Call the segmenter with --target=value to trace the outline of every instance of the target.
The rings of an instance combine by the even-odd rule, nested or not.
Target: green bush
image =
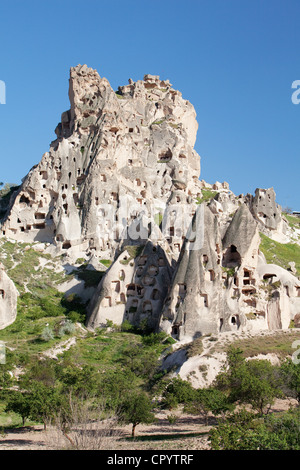
[[[167,335],[165,332],[161,332],[157,333],[151,332],[151,333],[142,337],[142,343],[147,346],[151,346],[159,344],[163,342],[167,339]]]
[[[227,394],[229,403],[246,404],[250,404],[257,411],[261,414],[268,412],[275,399],[284,396],[281,389],[282,381],[278,367],[272,365],[269,361],[254,359],[247,362],[243,356],[243,351],[232,346],[228,349],[227,358],[228,356],[226,368],[216,377],[214,384],[215,388],[222,391]]]
[[[168,408],[174,408],[180,404],[185,404],[194,402],[196,398],[196,391],[188,381],[183,380],[179,377],[176,377],[169,382],[166,387],[163,393],[163,405]]]
[[[125,332],[134,331],[135,329],[135,328],[128,320],[124,320],[121,326],[121,331]]]
[[[212,450],[300,450],[299,430],[300,408],[283,413],[279,416],[271,415],[260,418],[255,414],[244,410],[234,413],[229,416],[223,421],[219,421],[219,424],[211,430],[209,434]]]

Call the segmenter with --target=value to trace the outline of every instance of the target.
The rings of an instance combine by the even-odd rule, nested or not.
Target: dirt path
[[[178,412],[163,411],[156,414],[157,421],[151,425],[138,425],[136,429],[136,438],[132,441],[131,434],[131,426],[120,426],[115,429],[115,436],[106,439],[101,450],[176,450],[180,451],[189,450],[209,450],[208,433],[210,429],[216,422],[213,417],[209,419],[208,426],[203,418]],[[67,449],[69,444],[67,440],[55,430],[51,429],[44,431],[43,426],[26,427],[13,430],[7,430],[4,434],[0,434],[0,450],[60,450]],[[296,400],[288,400],[277,400],[272,408],[272,412],[278,412],[286,410],[291,406],[295,406]],[[174,415],[178,418],[174,424],[170,424],[167,416]]]
[[[131,434],[131,426],[122,426],[116,428],[116,434],[106,446],[110,449],[121,450],[165,450],[170,449],[185,450],[208,449],[207,436],[210,427],[205,424],[201,418],[176,412],[172,413],[177,415],[177,421],[173,424],[169,423],[167,416],[171,414],[170,412],[161,412],[156,415],[157,421],[151,425],[138,425],[136,429],[136,438],[132,441]],[[51,429],[44,431],[43,426],[39,426],[25,427],[13,430],[7,430],[4,434],[0,435],[0,450],[57,450],[66,449],[68,442]]]

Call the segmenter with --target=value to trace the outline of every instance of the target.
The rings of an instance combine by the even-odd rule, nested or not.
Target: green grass
[[[55,336],[53,340],[43,341],[40,336],[47,324],[55,330],[59,330],[59,323],[70,315],[70,319],[75,317],[84,321],[84,306],[76,299],[65,300],[64,294],[57,289],[58,284],[72,278],[64,272],[55,272],[56,259],[45,253],[38,252],[33,249],[32,245],[23,243],[14,243],[5,241],[0,244],[0,260],[4,265],[8,275],[16,285],[19,293],[17,305],[17,317],[13,324],[0,331],[0,340],[6,342],[6,356],[8,364],[25,364],[33,357],[60,342],[62,337]],[[47,261],[46,266],[40,267],[40,260]]]
[[[297,276],[300,276],[300,246],[292,243],[284,244],[279,243],[269,238],[261,233],[261,240],[260,249],[264,255],[268,264],[276,264],[286,269],[290,268],[288,263],[294,261],[297,271]]]
[[[47,324],[54,329],[55,324],[65,318],[64,316],[52,318],[44,318],[36,320],[31,320],[25,315],[18,314],[16,321],[11,325],[3,330],[0,331],[0,340],[6,342],[6,363],[13,367],[14,365],[23,366],[31,362],[33,358],[38,356],[48,349],[54,346],[62,340],[61,338],[55,338],[50,341],[41,341],[41,333]]]
[[[120,263],[124,265],[128,265],[131,261],[141,255],[142,252],[144,248],[144,245],[130,245],[124,247],[123,251],[127,251],[129,255],[129,258],[126,260],[121,260]]]
[[[292,346],[294,341],[300,340],[300,333],[291,331],[287,333],[280,333],[269,335],[268,334],[260,336],[248,338],[249,339],[239,339],[235,341],[232,345],[236,348],[240,348],[243,352],[244,357],[253,357],[259,354],[270,354],[274,353],[283,359],[284,358],[293,354],[296,350]]]
[[[115,94],[118,99],[125,99],[125,98],[121,93],[120,91],[115,91]]]
[[[115,366],[122,357],[123,352],[129,345],[137,345],[140,341],[139,335],[121,332],[111,332],[101,331],[101,334],[95,336],[93,335],[78,339],[75,346],[73,346],[71,351],[65,353],[65,356],[71,355],[71,357],[76,357],[80,364],[93,365],[104,368],[105,370],[114,368]]]
[[[215,191],[208,189],[203,189],[201,190],[202,194],[202,197],[197,197],[197,201],[196,204],[201,204],[201,203],[210,201],[213,197],[214,198],[217,193],[217,191]]]
[[[100,263],[104,265],[104,266],[108,268],[112,263],[112,261],[110,260],[100,260]]]
[[[165,118],[163,119],[154,121],[151,125],[159,125],[163,123],[164,121],[165,123]]]
[[[62,337],[57,334],[63,321],[75,315],[83,321],[85,317],[84,312],[84,305],[75,299],[65,299],[62,293],[53,289],[43,290],[43,295],[33,295],[29,293],[23,294],[18,298],[17,315],[16,320],[11,325],[0,331],[0,341],[4,341],[6,345],[6,362],[10,364],[20,364],[30,362],[30,359],[49,349],[62,341]],[[45,342],[41,337],[43,330],[47,325],[54,333],[54,339]]]
[[[95,367],[105,375],[116,374],[133,374],[131,386],[132,390],[146,385],[149,368],[154,373],[159,363],[159,359],[166,349],[167,343],[162,341],[152,344],[150,335],[150,344],[144,343],[148,338],[137,332],[121,331],[113,330],[109,331],[105,328],[94,333],[88,333],[85,337],[77,338],[76,344],[69,350],[64,352],[64,361],[70,359],[80,366],[88,366]]]
[[[31,283],[33,291],[37,288],[43,289],[47,286],[57,285],[65,280],[65,276],[64,272],[58,273],[53,269],[54,265],[52,261],[51,255],[41,252],[35,251],[30,244],[22,243],[13,243],[5,240],[0,246],[0,260],[6,269],[8,275],[12,279],[20,293],[25,293],[26,291],[25,285],[29,285],[29,291]],[[40,259],[47,260],[49,264],[42,269],[38,269],[40,264]]]
[[[163,214],[160,212],[159,212],[155,214],[154,217],[154,221],[160,228],[163,218]]]
[[[288,222],[290,227],[293,228],[300,229],[300,218],[296,216],[293,216],[289,214],[285,213],[283,213]]]

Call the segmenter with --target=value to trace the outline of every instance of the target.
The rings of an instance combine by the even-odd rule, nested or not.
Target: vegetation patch
[[[159,212],[155,214],[154,217],[154,221],[160,228],[161,226],[161,225],[163,218],[163,214],[160,212]]]
[[[120,261],[120,263],[126,265],[128,264],[134,259],[141,255],[143,251],[145,245],[128,245],[130,246],[125,246],[122,251],[122,252],[127,251],[129,255],[129,258]]]
[[[203,348],[202,337],[198,337],[200,338],[197,338],[188,345],[186,349],[187,353],[187,358],[193,357],[199,355],[203,352]]]
[[[292,346],[293,342],[299,339],[299,332],[292,332],[285,332],[269,335],[268,334],[244,339],[240,339],[236,340],[233,344],[234,347],[242,349],[244,357],[253,357],[259,354],[275,354],[279,357],[284,358],[292,355],[295,351]]]
[[[107,260],[103,259],[104,260],[100,260],[100,263],[104,265],[104,266],[108,268],[112,263],[112,262],[111,260]]]
[[[165,118],[163,119],[157,120],[152,123],[151,125],[159,125],[163,123],[164,121],[165,123]]]
[[[269,238],[264,234],[260,233],[261,240],[260,249],[264,255],[268,264],[277,264],[285,269],[289,269],[290,267],[288,263],[293,261],[297,270],[297,276],[300,276],[300,246],[292,243],[282,244],[273,240]]]
[[[294,229],[300,229],[300,218],[296,216],[291,215],[286,213],[283,213],[284,216],[287,220],[290,227]]]
[[[201,190],[202,194],[202,197],[197,197],[196,202],[196,204],[200,204],[204,202],[208,202],[212,199],[214,198],[217,193],[217,191],[209,190],[211,189],[205,189],[205,188]]]
[[[84,264],[72,272],[73,276],[74,275],[81,280],[83,280],[85,288],[93,287],[97,287],[105,273],[106,272],[96,270],[94,269],[88,269],[88,267]]]

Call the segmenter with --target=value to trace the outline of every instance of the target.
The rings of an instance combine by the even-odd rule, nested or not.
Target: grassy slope
[[[279,243],[269,238],[261,233],[261,242],[260,249],[264,255],[268,264],[276,264],[286,269],[290,268],[288,262],[294,261],[296,266],[298,277],[300,274],[300,245],[292,243],[284,244]]]
[[[55,269],[55,264],[58,260],[52,260],[49,255],[35,251],[29,244],[21,243],[14,243],[7,241],[0,241],[0,261],[5,267],[8,275],[14,281],[19,293],[17,311],[17,317],[14,323],[3,330],[0,330],[0,340],[6,342],[7,350],[7,359],[9,363],[19,365],[27,362],[32,357],[62,341],[61,337],[56,335],[53,340],[46,342],[41,340],[41,334],[46,326],[58,331],[61,322],[66,319],[73,307],[79,318],[83,311],[83,306],[71,299],[68,303],[64,298],[63,294],[57,290],[57,285],[71,278],[62,271],[58,273]]]
[[[148,351],[150,357],[155,356],[158,360],[159,354],[168,346],[163,344],[152,345],[148,350],[143,343],[141,334],[125,331],[121,332],[115,327],[113,331],[103,330],[92,333],[80,328],[69,334],[61,335],[59,330],[63,322],[69,318],[78,320],[84,323],[84,306],[73,298],[65,299],[63,294],[57,290],[58,284],[66,281],[70,276],[55,270],[55,262],[61,265],[61,260],[56,260],[43,253],[37,252],[28,244],[1,241],[0,246],[0,261],[4,264],[8,274],[15,283],[20,295],[18,299],[18,313],[15,322],[0,332],[0,341],[6,342],[6,360],[10,367],[15,365],[25,367],[35,358],[41,355],[46,351],[55,347],[72,336],[76,338],[76,344],[68,351],[63,354],[79,364],[97,366],[104,370],[112,370],[121,363],[125,351],[133,347],[142,352]],[[104,272],[88,271],[84,265],[79,267],[77,273],[78,277],[84,280],[87,287],[97,285]],[[54,337],[48,340],[42,339],[42,333],[46,326],[52,330]],[[135,257],[142,247],[128,247],[130,256]]]
[[[298,229],[300,229],[300,219],[299,217],[290,215],[290,214],[285,213],[282,215],[284,215],[288,222],[291,228]]]
[[[234,347],[242,349],[244,357],[251,357],[255,356],[259,354],[275,354],[282,359],[288,356],[290,356],[295,352],[295,348],[293,346],[294,341],[299,341],[299,332],[291,330],[287,332],[278,332],[271,335],[267,333],[263,335],[246,339],[238,339],[233,343]]]

